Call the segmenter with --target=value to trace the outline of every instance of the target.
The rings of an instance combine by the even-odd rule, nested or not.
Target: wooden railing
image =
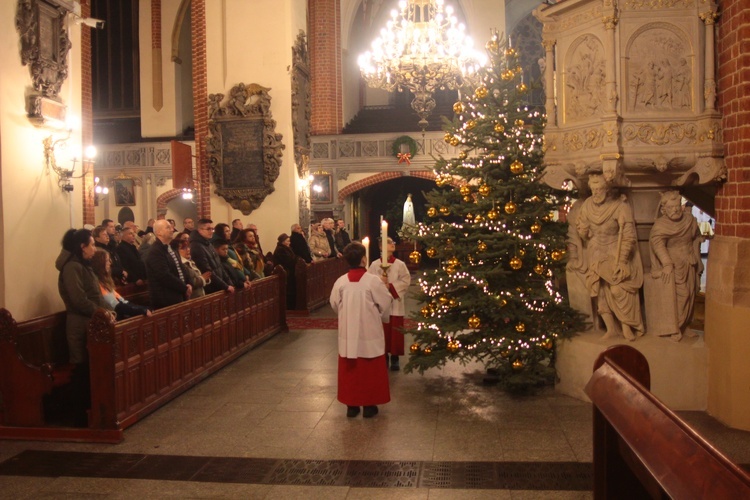
[[[595,364],[595,371],[585,390],[594,405],[594,496],[598,499],[672,498],[681,499],[729,499],[750,498],[750,476],[716,449],[649,392],[650,376],[648,364],[644,356],[631,346],[613,346],[600,355]]]
[[[306,314],[326,304],[329,300],[331,291],[336,280],[348,271],[348,265],[342,258],[328,259],[308,264],[303,260],[298,258],[295,269],[296,283],[296,305],[294,310],[289,312],[300,314]]]
[[[54,342],[65,342],[64,312],[17,324],[7,311],[0,312],[0,398],[2,405],[0,416],[0,438],[118,442],[122,440],[124,429],[215,372],[259,343],[278,332],[287,330],[285,306],[285,273],[279,266],[272,276],[253,282],[251,288],[230,294],[219,292],[156,311],[151,317],[141,316],[114,323],[104,310],[97,311],[90,323],[88,333],[91,387],[91,406],[87,428],[50,427],[44,423],[42,398],[52,387],[43,365],[39,366],[22,357],[17,348],[25,335],[38,336],[48,330]]]

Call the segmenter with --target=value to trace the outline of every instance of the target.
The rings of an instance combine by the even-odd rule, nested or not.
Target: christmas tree
[[[434,167],[438,186],[443,187],[427,194],[427,220],[419,225],[418,241],[424,246],[429,257],[439,259],[438,269],[425,272],[419,280],[419,298],[425,304],[416,316],[418,326],[409,332],[415,337],[406,371],[419,371],[442,366],[449,360],[467,361],[478,360],[499,377],[499,382],[510,391],[523,392],[554,380],[554,351],[558,341],[572,336],[584,326],[581,315],[571,308],[559,290],[558,279],[564,273],[567,224],[556,220],[555,213],[567,201],[566,192],[556,192],[543,183],[543,114],[526,106],[528,86],[524,83],[517,52],[495,34],[486,45],[490,63],[478,73],[478,85],[470,95],[463,95],[454,106],[456,117],[446,130],[445,141],[461,150],[458,157],[450,160],[439,159]]]

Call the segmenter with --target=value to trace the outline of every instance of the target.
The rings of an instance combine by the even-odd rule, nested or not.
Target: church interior
[[[163,497],[282,498],[603,498],[596,430],[602,423],[590,380],[603,350],[627,344],[646,362],[647,389],[716,451],[718,461],[750,492],[750,445],[750,343],[744,327],[750,317],[745,252],[750,252],[750,219],[745,176],[748,50],[745,41],[747,1],[465,0],[16,0],[0,2],[0,36],[7,58],[0,79],[0,494],[9,498]],[[200,306],[174,308],[134,326],[94,314],[89,331],[92,403],[85,428],[61,430],[44,422],[46,409],[28,399],[60,385],[53,362],[22,360],[23,333],[34,329],[46,341],[66,323],[55,263],[66,230],[98,226],[104,220],[145,230],[159,220],[196,221],[254,226],[260,248],[272,251],[298,224],[307,232],[324,219],[342,220],[352,240],[369,239],[368,263],[387,250],[376,243],[383,234],[397,240],[395,256],[408,264],[412,283],[404,300],[408,329],[432,306],[418,299],[422,273],[440,277],[445,265],[440,256],[452,241],[419,245],[406,232],[405,199],[413,201],[409,216],[425,227],[436,221],[433,190],[447,192],[459,182],[441,177],[447,166],[466,160],[465,145],[445,132],[452,123],[473,134],[460,104],[479,102],[476,89],[451,83],[396,85],[395,73],[368,74],[360,56],[394,24],[398,9],[411,9],[420,28],[444,3],[481,54],[498,38],[519,63],[510,73],[524,87],[524,109],[545,117],[540,138],[545,173],[538,181],[568,203],[543,220],[568,227],[556,275],[571,306],[588,326],[550,349],[556,381],[525,397],[498,388],[482,363],[453,361],[425,371],[389,371],[391,401],[373,419],[349,418],[337,397],[337,321],[326,294],[347,268],[342,258],[297,265],[295,290],[271,262],[263,279],[240,293],[199,298]],[[602,263],[595,286],[574,262],[616,249],[614,279]],[[669,206],[691,232],[687,257],[670,246]],[[606,183],[605,203],[619,203],[616,216],[599,216],[597,182]],[[662,286],[690,258],[687,285]],[[406,334],[406,358],[422,351],[422,337]],[[626,271],[618,252],[629,244],[639,260]],[[621,292],[636,274],[643,283],[629,292],[628,320]],[[45,238],[27,231],[31,224],[44,224]],[[147,289],[131,284],[128,293],[147,298]],[[590,242],[575,232],[594,225]],[[650,434],[654,450],[665,444]],[[655,469],[636,451],[652,476]]]

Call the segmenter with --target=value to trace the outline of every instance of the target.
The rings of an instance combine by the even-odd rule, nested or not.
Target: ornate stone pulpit
[[[622,333],[637,346],[651,338],[655,355],[669,357],[670,344],[657,336],[681,340],[684,327],[685,301],[685,291],[697,286],[693,279],[702,271],[699,255],[692,255],[692,224],[664,200],[664,191],[677,191],[708,212],[713,212],[713,189],[726,176],[716,100],[714,22],[717,16],[716,2],[709,0],[566,0],[540,6],[534,14],[543,23],[543,43],[546,55],[543,62],[547,120],[545,136],[546,183],[556,188],[576,186],[581,198],[571,209],[568,282],[572,305],[590,316],[595,327],[606,330],[609,337]],[[618,311],[623,279],[628,279],[641,300],[646,336],[636,323],[628,324]],[[696,409],[705,405],[705,355],[692,356],[697,372],[696,393],[674,403],[676,407]],[[590,196],[589,178],[606,181],[608,192],[597,201]],[[591,217],[591,210],[602,212],[607,203],[620,206],[610,219]],[[599,287],[608,289],[612,311],[597,307],[605,298]],[[642,285],[631,277],[637,266],[642,266]],[[633,249],[623,244],[634,231],[637,242]],[[680,251],[669,253],[670,239],[680,244]],[[656,237],[649,241],[655,221],[661,217]],[[592,354],[603,346],[590,346]],[[625,246],[630,254],[619,252]],[[596,257],[596,263],[585,261]]]

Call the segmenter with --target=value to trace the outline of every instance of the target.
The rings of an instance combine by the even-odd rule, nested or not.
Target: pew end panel
[[[750,498],[750,476],[714,447],[649,392],[650,378],[647,360],[635,349],[626,345],[617,345],[605,350],[596,361],[594,374],[585,389],[594,406],[594,497],[603,499],[664,498],[696,499],[703,498]]]

